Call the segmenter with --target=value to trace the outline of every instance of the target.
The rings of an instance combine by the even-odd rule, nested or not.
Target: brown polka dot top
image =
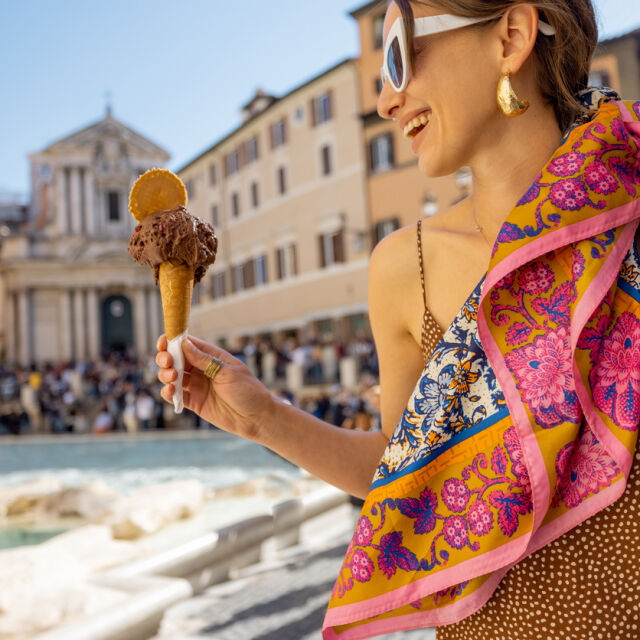
[[[424,310],[421,334],[421,346],[425,368],[428,363],[435,348],[442,338],[443,332],[429,310],[426,303],[426,294],[424,276],[424,271],[421,228],[422,219],[418,219],[417,226],[417,240],[419,261],[421,282]]]
[[[519,563],[507,573],[489,601],[474,614],[452,625],[437,627],[436,640],[639,640],[640,635],[640,451],[637,447],[626,490],[619,500]]]

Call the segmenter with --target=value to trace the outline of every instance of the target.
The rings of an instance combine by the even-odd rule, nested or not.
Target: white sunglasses
[[[409,79],[408,56],[406,48],[407,42],[403,18],[399,17],[394,22],[389,31],[385,45],[381,70],[382,86],[388,78],[395,92],[401,92],[406,88]],[[414,38],[445,32],[478,23],[495,19],[500,16],[495,16],[484,18],[470,18],[446,14],[433,16],[414,18]],[[550,36],[555,34],[554,28],[546,22],[538,20],[538,29],[543,35]]]

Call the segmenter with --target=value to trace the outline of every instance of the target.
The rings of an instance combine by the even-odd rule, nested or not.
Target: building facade
[[[344,341],[356,334],[369,333],[367,317],[367,270],[370,245],[365,182],[366,167],[361,134],[357,71],[354,61],[347,59],[278,99],[260,92],[243,108],[243,125],[178,171],[189,192],[189,211],[212,223],[220,240],[218,258],[198,287],[191,318],[191,333],[223,345],[249,338],[276,338],[292,335],[301,340],[329,338]]]
[[[410,141],[404,138],[398,123],[380,118],[377,113],[377,102],[381,87],[380,67],[382,63],[383,27],[386,5],[385,1],[376,0],[366,3],[350,13],[358,23],[360,39],[359,74],[360,109],[366,157],[366,186],[372,226],[372,237],[375,242],[397,228],[413,224],[422,216],[429,216],[446,209],[468,193],[470,185],[468,172],[463,170],[457,175],[434,179],[425,177],[419,169],[417,159],[410,146]]]
[[[608,86],[614,89],[626,100],[635,100],[640,99],[640,28],[620,36],[602,41],[598,44],[591,67],[590,84],[600,86]]]
[[[162,323],[159,297],[147,270],[134,263],[127,254],[128,240],[135,222],[128,212],[128,193],[135,178],[150,167],[166,165],[168,153],[115,119],[108,110],[106,116],[96,123],[57,141],[30,157],[31,177],[31,197],[29,223],[3,238],[0,256],[0,285],[3,343],[0,347],[5,359],[26,365],[35,362],[96,358],[105,350],[134,350],[140,353],[151,352]]]

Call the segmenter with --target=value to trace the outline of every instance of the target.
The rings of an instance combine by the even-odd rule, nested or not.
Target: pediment
[[[103,119],[56,141],[47,147],[45,151],[62,152],[72,149],[89,149],[93,151],[97,145],[106,139],[110,139],[126,145],[130,151],[134,149],[142,154],[159,156],[168,159],[169,155],[165,150],[118,120],[108,113]]]

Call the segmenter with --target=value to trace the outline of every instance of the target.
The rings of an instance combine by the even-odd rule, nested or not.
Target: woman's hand
[[[183,398],[185,407],[193,411],[217,427],[252,440],[258,439],[258,431],[265,413],[273,410],[275,401],[267,388],[255,377],[244,363],[224,350],[190,335],[183,343],[182,347],[185,358],[185,370],[183,380]],[[162,398],[171,404],[174,392],[173,382],[177,379],[177,372],[172,367],[173,363],[171,355],[167,351],[166,335],[162,335],[158,340],[156,362],[160,368],[157,378],[165,385],[161,392]],[[209,364],[213,355],[224,362],[213,381],[204,376],[203,372]]]

